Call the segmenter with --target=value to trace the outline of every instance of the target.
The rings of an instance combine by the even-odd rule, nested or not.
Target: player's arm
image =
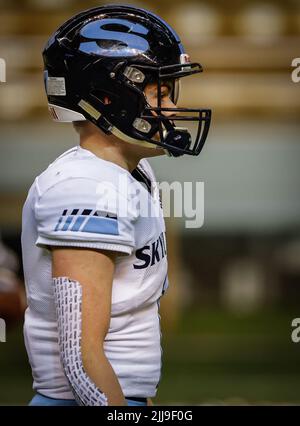
[[[54,248],[52,250],[52,271],[58,317],[58,322],[61,351],[64,369],[73,391],[75,397],[82,405],[105,405],[106,397],[108,405],[126,405],[123,393],[117,378],[104,352],[103,343],[110,324],[112,284],[114,271],[114,264],[115,256],[112,252],[96,250],[71,248]],[[72,323],[77,320],[77,324]]]

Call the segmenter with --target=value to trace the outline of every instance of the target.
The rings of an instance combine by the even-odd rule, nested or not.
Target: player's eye
[[[161,96],[162,98],[165,97],[169,97],[171,93],[171,89],[167,86],[166,86],[162,88],[161,92]]]

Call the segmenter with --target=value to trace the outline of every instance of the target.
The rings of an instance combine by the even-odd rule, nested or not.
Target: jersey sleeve
[[[115,184],[108,182],[101,182],[88,178],[73,178],[55,184],[38,197],[35,206],[35,215],[37,223],[38,238],[36,242],[37,246],[68,246],[111,250],[127,254],[131,254],[135,246],[134,230],[137,213],[126,194],[121,193]]]

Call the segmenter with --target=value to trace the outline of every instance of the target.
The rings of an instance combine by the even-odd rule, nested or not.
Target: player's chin
[[[156,148],[152,151],[156,151],[155,152],[153,156],[157,156],[166,154],[166,152],[163,148],[158,145],[156,145]],[[160,140],[160,135],[158,131],[154,136],[153,139],[154,141],[159,142]]]
[[[163,148],[154,145],[155,147],[153,148],[143,147],[143,157],[151,157],[160,156],[166,154]]]
[[[165,155],[166,153],[164,149],[160,147],[157,147],[155,150],[155,155],[153,156],[158,156]]]

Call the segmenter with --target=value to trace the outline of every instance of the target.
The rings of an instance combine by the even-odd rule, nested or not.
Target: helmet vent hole
[[[104,30],[109,31],[121,32],[125,32],[127,33],[130,31],[130,27],[125,25],[114,23],[110,23],[106,24],[104,24],[100,27]]]

